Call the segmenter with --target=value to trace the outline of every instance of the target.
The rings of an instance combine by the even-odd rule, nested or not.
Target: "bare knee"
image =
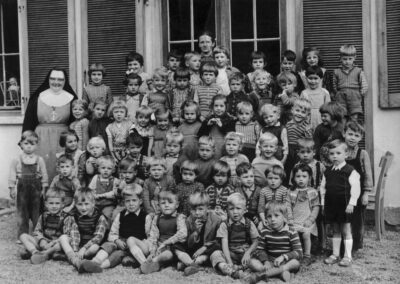
[[[260,272],[265,270],[264,265],[257,259],[251,258],[249,262],[249,265],[248,265],[251,270],[256,272]]]

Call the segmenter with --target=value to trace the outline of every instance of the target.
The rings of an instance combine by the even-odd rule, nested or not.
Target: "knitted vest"
[[[77,189],[76,187],[75,189],[71,179],[67,178],[62,178],[64,179],[59,178],[61,179],[55,184],[55,188],[59,190],[61,190],[65,193],[65,197],[69,198],[73,198],[74,194],[74,193]]]
[[[326,182],[326,195],[341,195],[346,196],[350,199],[350,192],[351,186],[349,182],[349,177],[351,173],[354,169],[351,165],[347,164],[341,169],[339,170],[332,170],[332,167],[327,168],[324,174],[325,174]]]
[[[159,230],[159,242],[163,242],[165,241],[177,233],[177,217],[160,215],[157,222],[157,226]]]
[[[349,89],[360,90],[360,86],[359,79],[362,69],[358,67],[355,67],[347,74],[340,69],[336,69],[334,70],[334,74],[337,78],[337,85],[338,83],[337,90],[339,91],[345,89]]]
[[[145,224],[146,214],[142,209],[139,214],[139,215],[134,214],[136,213],[129,213],[125,215],[127,210],[125,209],[120,213],[120,217],[119,219],[120,223],[119,232],[119,236],[126,239],[132,236],[138,239],[142,240],[146,238],[145,228]]]
[[[233,223],[229,225],[230,224],[226,221],[225,221],[228,231],[228,240],[229,246],[235,247],[240,246],[246,243],[251,244],[250,230],[251,224],[249,219],[245,218],[245,224],[240,223],[238,224]]]
[[[56,239],[62,235],[63,229],[63,222],[65,215],[63,214],[59,215],[61,216],[56,215],[52,215],[48,213],[43,213],[42,216],[43,236],[47,238],[52,240]]]
[[[363,181],[365,177],[365,173],[363,170],[363,168],[361,162],[361,153],[362,149],[360,147],[357,152],[356,156],[354,159],[346,160],[346,164],[347,163],[350,165],[359,173],[360,177],[361,194],[360,196],[365,192],[364,187],[362,181]]]
[[[77,214],[74,215],[75,221],[78,227],[80,235],[81,243],[80,241],[80,246],[82,246],[92,239],[98,223],[98,221],[101,215],[100,211],[95,208],[93,213],[91,217],[86,215],[79,218]]]
[[[114,183],[114,179],[113,177],[109,179],[108,185],[104,184],[105,183],[100,182],[100,177],[98,177],[96,183],[96,194],[101,194],[112,191],[113,189]],[[101,199],[96,200],[96,206],[98,206],[102,207],[115,205],[115,202],[112,200],[103,198]]]

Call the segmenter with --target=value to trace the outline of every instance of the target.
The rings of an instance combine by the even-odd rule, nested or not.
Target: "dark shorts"
[[[359,90],[349,89],[346,89],[338,91],[335,97],[336,102],[340,104],[345,109],[346,113],[346,115],[361,114],[362,112],[362,98],[361,94]]]
[[[325,221],[327,224],[338,223],[351,223],[352,218],[352,214],[348,214],[345,212],[348,204],[349,200],[342,195],[326,195],[325,198]]]

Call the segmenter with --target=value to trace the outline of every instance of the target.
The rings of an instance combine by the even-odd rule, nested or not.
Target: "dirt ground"
[[[83,283],[87,284],[96,283],[161,283],[165,284],[194,283],[240,283],[239,279],[235,281],[228,277],[219,276],[210,270],[186,277],[174,269],[168,268],[160,272],[149,275],[140,275],[138,269],[131,269],[120,266],[106,271],[102,274],[88,275],[80,275],[67,263],[49,261],[42,265],[31,265],[29,261],[20,259],[19,254],[22,248],[16,244],[16,228],[14,215],[0,216],[0,283]],[[381,242],[375,241],[375,234],[371,226],[366,234],[364,251],[358,253],[351,268],[343,268],[336,266],[327,266],[322,263],[322,257],[318,257],[315,263],[298,273],[291,283],[400,283],[400,232],[389,231]],[[282,283],[279,279],[274,279],[269,283]]]

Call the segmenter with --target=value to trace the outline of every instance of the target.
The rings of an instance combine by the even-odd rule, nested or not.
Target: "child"
[[[202,125],[199,130],[198,135],[200,137],[205,135],[209,135],[214,138],[215,148],[215,156],[218,160],[222,155],[222,151],[224,146],[224,138],[226,134],[231,131],[234,131],[235,123],[234,119],[226,112],[226,96],[222,95],[217,95],[212,98],[210,107],[212,111],[210,116],[202,122]]]
[[[229,65],[230,58],[230,54],[229,50],[225,47],[221,46],[216,46],[213,50],[214,59],[218,69],[217,68],[218,73],[216,79],[216,85],[220,87],[222,89],[221,93],[225,96],[229,95],[230,91],[229,86],[229,81],[228,81],[231,74],[235,72],[239,72],[240,71],[236,68]]]
[[[310,123],[313,130],[322,122],[319,110],[322,105],[330,101],[330,97],[329,93],[326,89],[322,88],[320,83],[322,79],[323,75],[322,69],[316,66],[311,66],[306,69],[305,74],[307,78],[308,85],[306,89],[302,91],[300,97],[309,100],[311,103],[311,114]]]
[[[237,108],[237,112],[238,120],[235,125],[235,131],[242,134],[244,138],[243,141],[243,146],[241,151],[244,155],[248,157],[249,161],[252,161],[255,157],[255,152],[256,144],[259,138],[261,128],[258,122],[253,120],[254,112],[253,106],[250,102],[246,101],[238,102]]]
[[[221,240],[221,244],[222,250],[217,250],[213,252],[210,258],[213,267],[224,275],[228,275],[234,278],[239,278],[240,274],[239,270],[243,270],[247,268],[254,269],[250,260],[252,252],[257,248],[259,235],[256,227],[253,222],[252,222],[244,216],[246,209],[246,199],[239,193],[234,193],[228,197],[227,201],[228,205],[227,209],[228,215],[228,220],[222,222],[217,232],[217,238]]]
[[[64,147],[64,151],[56,154],[57,160],[62,156],[64,155],[72,159],[73,163],[73,169],[72,176],[77,178],[78,174],[79,160],[84,151],[78,149],[78,139],[79,139],[77,135],[74,131],[70,130],[66,131],[65,131],[60,134],[59,144],[63,149]]]
[[[185,53],[184,57],[185,65],[189,70],[190,74],[190,86],[195,88],[201,84],[200,73],[199,74],[200,68],[200,61],[201,57],[200,54],[194,51],[189,52]]]
[[[130,261],[130,263],[135,268],[146,261],[145,255],[149,255],[146,249],[146,236],[145,225],[148,217],[142,207],[143,200],[141,187],[131,186],[127,186],[122,192],[124,207],[122,212],[118,213],[112,224],[107,242],[103,243],[95,257],[90,261],[83,261],[84,272],[100,272],[104,269],[114,267],[121,263],[126,267],[129,262],[131,254],[134,258],[134,262]]]
[[[169,110],[164,108],[165,107],[159,107],[155,112],[156,124],[153,131],[154,137],[153,147],[152,152],[156,157],[161,157],[164,155],[165,149],[165,138],[166,134],[170,128],[170,118],[171,114]]]
[[[81,187],[81,186],[77,177],[73,175],[74,171],[74,162],[69,156],[63,155],[57,158],[57,166],[59,174],[54,177],[50,185],[49,190],[55,190],[64,192],[63,203],[65,212],[69,212],[74,207],[73,202],[73,198],[75,191]]]
[[[314,47],[308,47],[303,49],[302,54],[301,65],[302,69],[299,73],[300,76],[304,85],[304,88],[308,88],[309,84],[305,73],[308,67],[312,67],[312,66],[321,68],[323,75],[323,80],[320,80],[319,83],[321,88],[326,88],[330,89],[330,84],[329,72],[326,72],[326,69],[322,67],[324,66],[323,62],[319,49],[318,49]]]
[[[189,197],[196,192],[204,192],[204,188],[203,184],[195,180],[199,173],[196,163],[186,160],[182,164],[180,170],[181,178],[181,182],[177,184],[176,188],[179,198],[180,210],[178,211],[182,213],[186,216],[189,216],[190,210]]]
[[[142,83],[139,89],[139,93],[145,94],[148,92],[149,88],[148,84],[150,84],[151,79],[150,75],[144,72],[143,71],[144,60],[142,55],[136,52],[131,52],[125,57],[125,61],[127,66],[126,76],[132,73],[135,74],[139,75],[142,79]]]
[[[123,159],[126,155],[126,140],[129,134],[129,130],[132,124],[129,120],[126,120],[128,110],[125,103],[119,100],[116,100],[110,105],[109,112],[114,117],[114,122],[108,125],[106,128],[109,149],[112,156],[117,163]]]
[[[18,237],[23,233],[29,233],[29,221],[31,220],[34,228],[36,226],[40,213],[41,195],[45,193],[48,186],[48,177],[45,163],[42,157],[35,154],[38,144],[39,136],[34,132],[29,130],[23,132],[20,140],[18,144],[22,149],[22,153],[17,158],[12,160],[10,167],[10,171],[9,175],[8,184],[11,199],[16,200],[17,214]]]
[[[16,106],[20,105],[20,95],[21,97],[20,90],[20,86],[18,85],[18,81],[16,77],[10,77],[8,82],[9,84],[8,88],[7,89],[7,96],[9,96],[10,100],[12,100],[7,103],[7,106]]]
[[[287,212],[288,223],[292,228],[293,224],[293,216],[291,208],[289,194],[288,189],[284,186],[282,184],[285,179],[285,172],[283,167],[275,165],[271,167],[265,171],[265,175],[267,180],[267,186],[261,190],[260,195],[258,206],[258,211],[260,218],[260,220],[266,227],[267,223],[265,213],[265,209],[269,202],[276,201],[285,203],[288,209]]]
[[[285,127],[279,122],[280,114],[280,109],[276,106],[269,104],[265,104],[261,107],[260,114],[265,124],[265,125],[261,130],[261,136],[265,133],[270,133],[274,135],[278,138],[278,144],[277,151],[275,157],[279,160],[284,164],[285,164],[288,154],[288,140],[287,131]]]
[[[229,166],[226,162],[222,161],[217,161],[213,166],[212,170],[213,184],[207,187],[205,191],[209,195],[210,199],[210,209],[214,210],[216,214],[220,216],[222,220],[226,220],[227,217],[226,213],[228,196],[234,192],[234,188],[228,183],[230,176],[230,170]]]
[[[201,270],[201,266],[205,265],[209,259],[210,256],[217,246],[216,233],[221,224],[221,220],[219,216],[213,212],[208,210],[209,206],[209,197],[206,193],[198,191],[191,193],[188,199],[188,204],[190,207],[190,216],[187,218],[186,223],[188,233],[186,254],[184,251],[177,254],[179,260],[190,265],[184,269],[184,275],[187,276],[194,274]]]
[[[101,156],[97,161],[98,170],[98,174],[93,177],[92,180],[88,186],[89,189],[92,189],[95,193],[96,202],[96,206],[107,219],[108,222],[111,226],[112,215],[115,208],[116,203],[115,197],[112,193],[114,188],[118,186],[120,182],[119,179],[113,177],[112,175],[115,170],[115,162],[111,156]]]
[[[145,180],[143,187],[144,191],[143,198],[144,202],[144,208],[148,214],[153,213],[160,214],[160,208],[158,202],[159,198],[159,194],[163,191],[167,190],[171,190],[175,187],[175,183],[173,177],[166,174],[166,163],[165,159],[157,157],[151,157],[148,161],[149,178]]]
[[[325,223],[333,225],[333,234],[332,243],[333,251],[331,256],[323,261],[327,264],[334,264],[338,262],[340,266],[346,267],[351,265],[352,259],[352,249],[353,243],[351,227],[352,216],[360,194],[360,176],[352,166],[346,163],[347,150],[347,146],[345,142],[337,139],[328,144],[329,153],[329,157],[333,165],[332,167],[328,167],[324,173],[320,188],[322,209],[325,216]],[[343,236],[344,247],[345,251],[344,256],[339,263],[339,255],[342,238]]]
[[[195,97],[198,101],[200,109],[201,114],[200,119],[202,121],[209,117],[210,107],[212,100],[217,94],[221,94],[222,90],[220,86],[216,85],[215,81],[218,74],[218,68],[216,64],[212,62],[203,64],[200,69],[200,74],[202,81],[201,85],[197,86],[196,90]]]
[[[161,192],[158,197],[158,202],[160,206],[161,213],[157,214],[152,221],[151,225],[150,234],[148,241],[150,254],[147,261],[140,266],[140,269],[143,274],[147,274],[159,271],[162,266],[168,263],[173,259],[174,255],[179,255],[179,253],[184,251],[184,242],[186,241],[187,233],[187,229],[184,215],[176,212],[179,206],[177,194],[174,191],[166,190]]]
[[[197,133],[201,126],[200,117],[200,109],[198,103],[192,100],[188,100],[183,103],[181,107],[182,113],[183,122],[178,128],[179,132],[183,133],[184,138],[182,147],[185,152],[190,152],[190,149],[193,149],[197,143]]]
[[[78,137],[78,148],[82,150],[87,148],[86,147],[87,143],[89,139],[89,131],[88,129],[89,121],[86,117],[88,109],[88,105],[86,101],[82,100],[76,100],[72,102],[72,113],[75,119],[76,120],[72,122],[69,127],[72,130],[74,130]]]
[[[169,51],[167,58],[167,66],[166,64],[168,75],[168,80],[169,84],[168,89],[171,89],[175,88],[176,84],[175,74],[178,69],[180,68],[182,60],[182,55],[178,50],[174,49]]]
[[[106,143],[106,147],[108,150],[108,144],[107,146],[108,141],[107,137],[106,128],[111,122],[111,120],[105,115],[107,110],[107,104],[100,100],[94,101],[91,121],[89,123],[88,127],[89,135],[89,139],[93,138],[94,137],[101,136]]]
[[[359,114],[363,114],[362,105],[362,97],[368,92],[368,85],[363,70],[355,65],[354,62],[356,59],[356,49],[354,45],[343,45],[340,49],[340,56],[341,64],[339,68],[335,69],[334,68],[332,81],[334,97],[337,102],[346,110],[346,114],[353,120],[357,122]]]
[[[152,81],[153,89],[146,94],[143,99],[142,104],[147,105],[152,108],[155,113],[159,109],[163,107],[166,109],[170,109],[170,103],[168,97],[168,92],[166,88],[168,81],[168,73],[162,68],[155,69],[152,77]]]
[[[246,276],[243,282],[245,283],[254,284],[262,280],[268,281],[268,278],[277,276],[287,283],[291,278],[291,273],[297,272],[300,267],[300,261],[302,257],[302,249],[300,240],[297,232],[287,226],[287,206],[283,203],[275,201],[271,201],[267,206],[265,210],[268,222],[260,231],[259,246],[260,249],[255,252],[255,257],[251,259],[251,263],[256,267],[259,272]]]
[[[195,160],[199,173],[197,177],[197,181],[201,183],[206,187],[212,183],[212,171],[213,167],[216,162],[215,154],[215,144],[213,138],[209,136],[200,136],[198,144],[198,158]]]
[[[105,235],[108,225],[107,220],[95,206],[95,192],[88,188],[80,188],[75,192],[74,199],[75,209],[73,214],[65,218],[63,230],[64,234],[60,236],[59,240],[60,244],[70,263],[80,272],[85,272],[89,265],[82,266],[88,261],[82,260],[93,257],[99,249]]]
[[[253,74],[253,79],[252,83],[254,86],[253,95],[254,95],[258,98],[259,104],[259,108],[266,104],[266,103],[271,104],[273,103],[274,99],[273,93],[274,85],[273,77],[267,71],[263,70],[256,70]],[[258,109],[254,111],[258,111]]]
[[[102,101],[106,106],[110,105],[113,99],[110,87],[104,84],[103,80],[106,75],[106,70],[102,64],[94,63],[90,65],[88,73],[91,83],[83,87],[82,100],[86,101],[87,104],[90,111],[93,111],[95,102],[98,101]]]
[[[258,104],[259,104],[257,96],[254,93],[246,94],[244,90],[245,86],[246,78],[244,74],[240,72],[233,72],[229,78],[230,93],[227,97],[227,112],[234,117],[237,118],[237,104],[243,101],[247,101],[251,103],[254,109],[258,109]]]
[[[150,123],[150,119],[153,111],[150,107],[146,106],[141,106],[136,113],[136,123],[131,126],[129,133],[135,133],[141,136],[143,141],[143,145],[141,150],[141,154],[145,156],[151,157],[151,152],[153,147],[154,139],[154,128]]]
[[[358,145],[362,138],[364,133],[364,128],[356,122],[351,121],[346,124],[344,136],[348,149],[346,161],[349,165],[353,166],[356,171],[360,174],[360,183],[361,189],[360,196],[354,209],[352,216],[352,225],[351,223],[353,239],[353,250],[356,251],[363,248],[363,237],[365,229],[365,211],[368,204],[368,195],[372,192],[373,188],[372,168],[368,153],[368,152],[362,149]]]
[[[64,193],[65,192],[53,189],[49,189],[46,193],[45,198],[45,203],[46,211],[40,216],[31,237],[28,233],[21,234],[19,238],[24,246],[26,251],[21,257],[30,256],[31,263],[36,264],[42,263],[51,258],[56,253],[61,251],[61,247],[57,239],[61,236],[63,227],[64,220],[67,215],[63,210],[64,201]]]
[[[292,114],[291,110],[293,106],[295,99],[296,101],[299,97],[298,93],[296,92],[297,80],[295,75],[291,72],[283,72],[277,76],[277,82],[282,91],[277,97],[275,101],[275,104],[280,107],[281,112],[280,121],[284,126],[286,123],[292,119]]]
[[[135,122],[136,114],[136,113],[138,109],[142,104],[144,98],[144,94],[143,93],[139,93],[139,89],[142,84],[142,79],[138,74],[132,73],[125,77],[123,83],[126,87],[126,92],[125,94],[120,96],[120,100],[125,101],[128,112],[128,119],[133,123]]]
[[[187,157],[182,157],[181,153],[183,140],[183,134],[179,132],[175,127],[166,132],[165,139],[165,156],[167,171],[166,169],[166,174],[169,175],[174,176],[174,178],[179,176],[180,166],[181,162]]]
[[[258,70],[265,70],[264,68],[267,66],[266,57],[265,53],[261,51],[253,51],[251,54],[251,66],[253,70],[253,72],[248,73],[247,76],[249,78],[250,82],[254,82],[254,72]]]
[[[282,73],[287,73],[285,74],[291,73],[295,76],[297,84],[295,90],[295,92],[299,94],[300,93],[304,90],[304,85],[300,76],[298,72],[296,72],[296,54],[294,51],[290,50],[285,50],[287,51],[284,51],[282,56],[281,59],[281,69]]]
[[[319,195],[316,189],[309,186],[310,180],[312,177],[312,170],[307,164],[297,164],[292,171],[293,175],[293,187],[289,194],[290,201],[294,219],[294,228],[300,235],[303,241],[303,248],[304,253],[303,264],[308,267],[311,263],[311,234],[317,236],[317,231],[316,220],[318,216],[320,203],[319,200]]]
[[[234,132],[229,132],[225,137],[225,149],[226,155],[221,158],[220,161],[224,161],[229,165],[230,169],[230,184],[236,187],[239,183],[236,173],[236,168],[238,164],[245,162],[249,162],[248,158],[244,155],[239,153],[241,149],[243,142],[243,138],[241,134]]]
[[[257,226],[259,222],[258,213],[258,205],[261,191],[261,187],[255,184],[254,174],[254,170],[250,163],[245,162],[240,164],[236,167],[236,171],[237,175],[240,180],[240,183],[238,187],[236,187],[235,192],[239,192],[244,196],[246,200],[246,205],[247,211],[244,216],[251,220]]]
[[[260,152],[260,156],[256,157],[252,162],[252,166],[254,167],[255,183],[262,187],[266,185],[267,180],[265,175],[265,171],[275,165],[279,166],[283,168],[283,163],[274,157],[276,153],[278,144],[278,138],[274,135],[270,133],[266,133],[260,137],[258,143]]]
[[[144,182],[148,177],[147,166],[147,157],[141,154],[142,149],[144,144],[142,138],[139,134],[135,133],[130,133],[127,139],[128,152],[127,155],[121,162],[126,161],[134,164],[137,171],[136,178],[136,182],[142,186]]]

